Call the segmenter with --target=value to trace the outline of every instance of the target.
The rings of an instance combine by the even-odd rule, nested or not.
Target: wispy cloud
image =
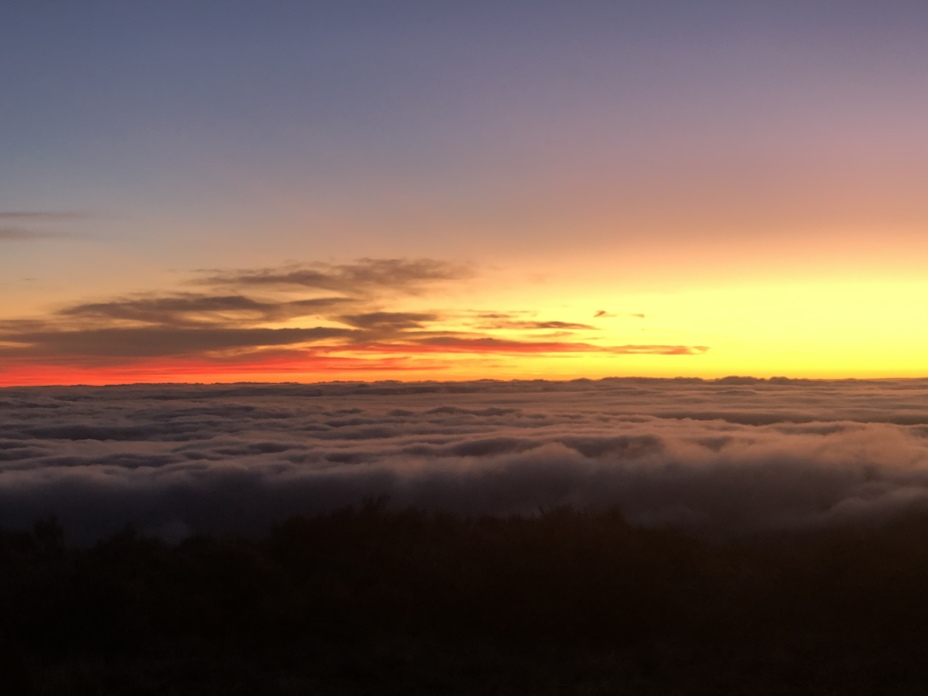
[[[704,353],[710,350],[708,346],[665,345],[664,345],[630,344],[629,345],[613,346],[604,349],[610,352],[617,354],[648,354],[671,355],[696,355]]]
[[[0,227],[0,241],[27,241],[58,238],[68,236],[63,234],[32,230],[20,227]]]
[[[0,220],[41,221],[51,221],[80,219],[92,217],[90,214],[73,211],[0,211]]]
[[[141,378],[151,374],[183,376],[187,374],[313,374],[343,371],[426,369],[441,370],[452,366],[460,355],[520,357],[595,354],[699,355],[706,346],[616,344],[591,324],[536,317],[532,312],[516,309],[475,312],[434,309],[410,311],[406,306],[413,298],[421,305],[422,293],[473,278],[470,267],[429,259],[362,259],[352,263],[201,272],[190,283],[203,291],[146,293],[72,304],[43,317],[0,321],[0,381],[10,382],[16,373],[32,375],[44,365],[89,371],[110,368],[119,380],[135,365]]]
[[[379,311],[361,314],[347,315],[340,315],[336,318],[343,323],[361,329],[366,329],[372,331],[398,333],[422,329],[431,323],[437,321],[441,316],[436,313],[420,313]]]
[[[121,358],[195,355],[220,351],[261,348],[268,346],[297,345],[354,335],[350,329],[323,327],[297,328],[205,328],[134,327],[130,328],[96,328],[83,330],[28,332],[0,337],[8,341],[26,344],[21,348],[0,348],[0,355],[15,357],[50,355],[94,356],[100,358]]]
[[[503,318],[486,321],[478,325],[480,329],[493,330],[507,329],[514,330],[554,330],[565,331],[588,330],[597,330],[594,326],[587,324],[571,322],[557,321],[536,321],[504,319]]]
[[[91,216],[85,213],[70,211],[0,211],[0,242],[15,241],[31,241],[60,238],[71,238],[72,235],[40,229],[34,229],[28,225],[35,223],[52,223],[86,218]]]
[[[100,320],[120,320],[167,326],[218,325],[282,321],[290,319],[329,313],[356,301],[349,297],[320,297],[296,300],[259,300],[239,294],[217,295],[185,293],[165,296],[147,296],[117,299],[105,302],[87,303],[72,306],[59,311],[58,316]]]
[[[431,259],[375,259],[365,258],[349,264],[333,264],[319,263],[301,267],[211,272],[194,282],[201,285],[218,286],[223,285],[245,287],[290,287],[341,292],[352,295],[365,294],[372,291],[411,294],[419,293],[427,286],[470,277],[474,274],[468,266]]]
[[[642,313],[629,313],[622,315],[617,314],[609,312],[605,310],[599,310],[594,313],[594,318],[615,318],[619,316],[625,316],[638,319],[645,319],[646,315]]]

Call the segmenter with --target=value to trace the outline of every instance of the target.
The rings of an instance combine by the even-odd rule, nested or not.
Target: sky
[[[768,2],[709,0],[388,2],[100,1],[5,0],[0,12],[0,385],[168,382],[438,380],[660,376],[914,377],[924,375],[928,343],[928,200],[922,187],[928,178],[928,5],[917,0]]]

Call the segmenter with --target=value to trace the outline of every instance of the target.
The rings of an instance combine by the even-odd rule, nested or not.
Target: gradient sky
[[[795,1],[431,2],[58,1],[4,0],[0,13],[0,384],[543,377],[780,375],[824,377],[924,376],[928,351],[928,2]]]

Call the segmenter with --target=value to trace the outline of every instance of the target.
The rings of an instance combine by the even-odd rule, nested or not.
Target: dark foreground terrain
[[[561,508],[530,518],[465,519],[410,511],[396,512],[374,503],[318,517],[289,520],[258,540],[196,536],[172,545],[127,531],[89,548],[74,548],[53,518],[39,521],[31,532],[0,532],[0,694],[538,694],[922,694],[928,692],[928,518],[916,515],[877,527],[793,533],[723,542],[700,541],[675,531],[631,528],[618,512],[586,513]]]

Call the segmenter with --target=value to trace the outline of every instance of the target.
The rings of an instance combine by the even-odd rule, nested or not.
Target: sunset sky
[[[564,378],[617,376],[906,377],[928,375],[928,3],[921,0],[768,2],[709,0],[387,2],[4,0],[0,13],[0,385],[87,383]]]

